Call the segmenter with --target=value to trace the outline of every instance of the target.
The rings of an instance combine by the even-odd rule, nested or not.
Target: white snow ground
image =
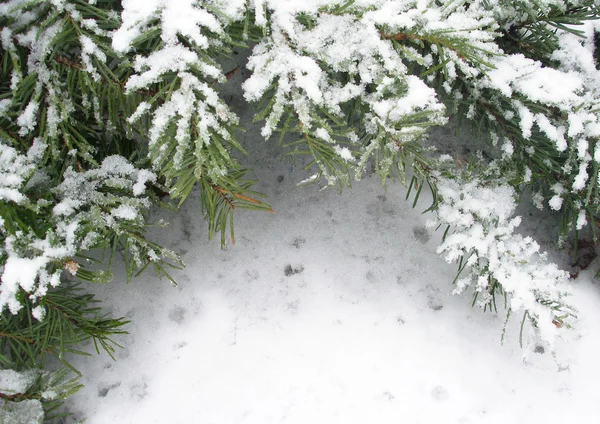
[[[591,278],[597,262],[573,281],[572,303],[580,312],[578,326],[557,342],[555,355],[540,349],[525,336],[526,347],[518,347],[520,316],[514,315],[503,346],[499,342],[505,311],[493,315],[472,307],[470,296],[451,297],[455,266],[446,264],[434,251],[441,234],[425,230],[427,199],[422,199],[415,211],[404,199],[405,191],[399,184],[389,184],[385,191],[376,176],[368,176],[340,195],[333,189],[319,191],[318,187],[295,188],[308,175],[281,161],[274,142],[264,143],[255,127],[241,136],[251,155],[245,159],[260,182],[256,188],[268,194],[276,213],[242,212],[236,214],[237,243],[221,251],[218,240],[208,241],[196,198],[190,199],[178,215],[159,211],[172,225],[154,234],[183,255],[188,268],[173,275],[181,282],[176,288],[147,274],[128,285],[118,281],[93,288],[113,315],[132,319],[114,362],[106,356],[74,358],[73,363],[83,374],[85,387],[69,400],[66,408],[88,423],[200,423],[204,424],[349,423],[600,423],[599,383],[600,379],[600,284]],[[552,240],[546,223],[527,219],[524,226],[544,241]],[[238,103],[238,112],[248,117],[245,104]]]

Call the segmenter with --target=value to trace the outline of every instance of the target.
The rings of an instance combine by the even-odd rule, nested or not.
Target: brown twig
[[[231,209],[235,209],[235,205],[233,203],[227,196],[227,194],[231,194],[231,192],[221,187],[211,184],[211,186],[221,197],[228,205]]]
[[[64,56],[57,54],[54,57],[55,62],[59,63],[72,68],[81,70],[83,67],[82,65],[76,62],[71,60]]]
[[[251,197],[246,196],[242,194],[232,192],[224,188],[211,184],[211,187],[222,196],[223,199],[227,202],[229,206],[234,210],[235,206],[227,196],[229,195],[244,201],[258,205],[264,204],[260,201]],[[272,213],[275,211],[271,208],[267,211]]]
[[[448,40],[432,36],[421,36],[413,34],[400,33],[392,34],[387,34],[380,32],[381,38],[387,40],[401,41],[408,40],[414,40],[425,41],[432,44],[438,44],[443,46],[455,52],[461,60],[467,60],[460,52],[457,48],[448,43]]]
[[[8,333],[2,332],[0,332],[0,337],[3,337],[10,338],[26,342],[30,344],[34,344],[35,342],[34,340],[29,338]]]
[[[18,399],[20,400],[22,399],[26,399],[27,397],[20,393],[17,393],[12,395],[8,395],[0,392],[0,399],[2,399],[6,401],[14,401]]]
[[[45,300],[46,305],[60,314],[68,321],[77,328],[81,330],[81,323],[77,322],[73,317],[69,316],[67,312],[57,304],[47,298]]]
[[[412,39],[421,40],[429,40],[428,38],[416,35],[403,33],[390,34],[386,34],[380,31],[380,35],[382,39],[400,41]]]

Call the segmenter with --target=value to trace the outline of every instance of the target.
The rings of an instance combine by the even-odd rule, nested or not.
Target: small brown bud
[[[77,272],[79,268],[79,264],[76,262],[72,260],[70,260],[66,262],[64,266],[64,269],[73,275],[75,275]]]

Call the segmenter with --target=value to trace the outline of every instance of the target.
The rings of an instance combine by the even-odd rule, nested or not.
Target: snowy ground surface
[[[218,240],[208,241],[196,198],[190,199],[178,215],[159,210],[157,214],[171,223],[167,230],[158,230],[153,234],[182,255],[188,268],[174,274],[180,283],[176,288],[147,274],[128,285],[118,281],[93,288],[113,315],[132,319],[114,362],[109,357],[74,358],[73,363],[83,374],[85,387],[69,400],[66,408],[88,423],[200,423],[205,424],[334,423],[600,423],[599,383],[600,379],[600,284],[591,278],[597,262],[573,281],[572,304],[579,308],[579,325],[557,342],[555,355],[536,346],[524,333],[525,348],[518,347],[520,316],[513,317],[504,346],[499,343],[505,311],[492,314],[471,307],[471,296],[453,297],[451,293],[455,269],[434,253],[441,234],[425,229],[427,199],[422,199],[415,210],[404,200],[405,190],[398,184],[389,184],[385,191],[376,176],[367,176],[341,195],[337,191],[295,187],[307,174],[283,161],[273,141],[265,144],[255,127],[241,136],[250,153],[245,161],[260,181],[256,189],[267,194],[276,213],[242,212],[236,215],[237,243],[221,251]],[[552,242],[552,223],[526,217],[523,227],[541,242]],[[247,106],[238,101],[237,112],[247,116]],[[567,252],[557,254],[558,261],[567,257]]]

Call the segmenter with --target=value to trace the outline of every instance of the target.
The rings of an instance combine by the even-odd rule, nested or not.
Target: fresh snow
[[[85,387],[67,401],[66,408],[88,423],[201,423],[205,424],[280,423],[546,423],[592,423],[600,421],[600,405],[596,399],[600,365],[596,355],[600,346],[600,288],[592,276],[594,264],[571,282],[570,304],[577,306],[579,319],[573,329],[559,333],[553,352],[539,345],[527,323],[523,333],[523,349],[518,343],[522,315],[514,314],[508,325],[503,346],[500,342],[505,313],[500,301],[497,315],[471,307],[471,295],[452,296],[456,266],[447,264],[435,253],[444,229],[434,231],[425,225],[432,216],[420,212],[429,205],[424,191],[415,210],[404,200],[405,188],[390,182],[386,192],[377,176],[369,174],[340,196],[335,190],[320,190],[319,186],[295,187],[307,174],[281,160],[274,143],[265,147],[259,128],[250,124],[251,112],[246,104],[234,98],[232,107],[249,131],[240,135],[244,147],[256,153],[243,158],[259,181],[257,189],[266,193],[276,213],[236,212],[236,244],[220,250],[218,241],[207,241],[206,225],[198,211],[197,198],[192,196],[179,213],[155,212],[171,225],[150,235],[182,254],[188,267],[172,274],[180,283],[176,288],[148,273],[127,285],[122,274],[110,285],[91,287],[112,314],[130,319],[129,334],[116,339],[122,346],[113,362],[109,357],[75,357],[72,362],[82,373]],[[527,209],[520,229],[551,249],[555,230],[553,221],[530,218]],[[513,203],[492,212],[509,219]],[[454,141],[438,133],[438,143],[451,145]],[[566,263],[566,252],[551,258]]]
[[[360,152],[336,144],[341,137],[356,143],[358,136],[350,130],[339,135],[317,122],[315,109],[343,119],[342,104],[359,96],[367,110],[365,128],[370,136],[382,133],[395,140],[384,148],[393,150],[425,133],[426,124],[445,124],[446,108],[422,79],[407,74],[406,60],[430,66],[441,62],[447,80],[442,87],[451,97],[462,98],[450,85],[462,71],[471,102],[489,90],[491,104],[509,102],[504,118],[520,117],[520,129],[526,140],[539,130],[571,157],[547,206],[558,212],[569,193],[581,193],[589,183],[588,168],[600,159],[596,143],[600,130],[597,107],[600,77],[593,58],[595,22],[582,25],[585,38],[558,30],[560,48],[551,57],[559,67],[553,70],[520,54],[503,55],[493,40],[496,22],[521,22],[519,9],[496,1],[452,2],[360,0],[343,7],[363,9],[356,17],[324,11],[330,0],[252,0],[257,22],[265,27],[265,37],[254,47],[247,67],[253,72],[226,105],[213,85],[225,81],[224,69],[203,52],[227,42],[226,26],[230,18],[242,19],[246,1],[123,0],[122,27],[110,34],[117,53],[132,53],[135,72],[125,84],[129,91],[149,89],[171,72],[182,82],[164,103],[142,103],[129,118],[131,123],[148,115],[150,158],[157,170],[166,158],[165,128],[177,125],[174,171],[183,168],[186,156],[220,139],[231,140],[227,125],[251,121],[247,106],[238,104],[242,91],[247,100],[257,100],[273,87],[275,100],[261,131],[250,130],[243,143],[253,154],[249,160],[261,182],[258,189],[269,195],[277,214],[237,213],[238,243],[221,252],[209,241],[196,205],[189,201],[179,216],[155,212],[172,221],[171,232],[153,235],[182,253],[189,267],[172,275],[182,283],[176,290],[148,275],[136,285],[116,284],[92,287],[114,313],[133,320],[116,363],[79,357],[72,362],[83,371],[86,388],[68,401],[68,408],[89,422],[457,422],[597,422],[599,409],[591,393],[600,373],[594,357],[598,344],[597,285],[586,270],[563,291],[569,273],[548,262],[530,232],[548,246],[556,228],[514,217],[514,191],[439,182],[445,203],[436,214],[437,224],[453,224],[454,230],[444,242],[425,225],[425,218],[403,201],[404,189],[393,185],[386,192],[368,169],[375,141]],[[57,242],[20,233],[5,238],[0,306],[16,313],[22,306],[14,296],[22,287],[35,301],[60,282],[61,268],[48,275],[48,263],[72,257],[80,246],[91,245],[97,234],[81,239],[78,220],[102,217],[96,224],[116,228],[121,221],[139,222],[150,201],[143,196],[147,182],[158,178],[113,155],[98,168],[82,172],[68,170],[57,191],[62,201],[54,207]],[[35,13],[22,8],[24,0],[10,0],[0,7],[0,16],[12,24],[1,33],[2,48],[13,55],[17,45],[28,47],[27,72],[37,78],[32,99],[15,119],[22,137],[36,130],[38,110],[47,110],[48,134],[55,139],[76,107],[46,61],[63,25],[61,21],[12,36],[11,31],[37,19]],[[291,107],[306,135],[321,138],[346,162],[358,161],[357,187],[341,196],[312,187],[293,191],[296,182],[319,182],[321,174],[309,178],[280,164],[260,139],[272,134]],[[470,285],[483,294],[477,303],[488,303],[490,275],[508,291],[515,316],[522,307],[538,322],[538,334],[554,343],[541,345],[535,331],[524,329],[524,348],[518,347],[520,317],[514,316],[505,329],[503,310],[486,315],[470,307],[469,297],[449,297]],[[37,145],[24,157],[7,146],[0,146],[0,199],[33,207],[19,189],[35,169]],[[79,36],[83,68],[99,80],[97,65],[107,59],[105,48],[90,35],[110,35],[64,0],[50,0],[54,9],[90,32]],[[575,329],[567,331],[550,309],[568,292],[580,318]],[[97,190],[101,186],[131,190],[135,197],[102,214],[85,213],[84,207],[114,206],[114,199]],[[424,37],[437,38],[442,33],[471,46],[457,52],[435,43],[425,56],[416,49]],[[136,53],[138,38],[160,23],[162,46],[153,53]],[[436,250],[452,262],[462,256],[478,275],[453,281],[455,271],[439,260]],[[128,253],[155,261],[166,254],[135,243]],[[100,121],[98,97],[84,97],[81,104]],[[536,113],[538,103],[556,106],[562,116]],[[207,163],[209,177],[225,175],[225,164]],[[586,226],[585,203],[578,202],[577,230]],[[332,82],[331,72],[344,72],[353,77],[345,84]],[[503,159],[512,156],[516,147],[503,139]],[[41,414],[39,402],[32,402],[28,423]],[[391,39],[407,40],[414,45],[393,50]],[[24,73],[15,68],[10,85],[16,88]],[[559,0],[541,0],[538,8],[564,5]],[[13,418],[31,402],[11,404]],[[318,163],[330,186],[339,180]],[[15,105],[0,101],[0,114],[7,115]],[[44,320],[45,308],[38,304],[31,315]],[[36,254],[17,250],[24,239]],[[421,114],[428,121],[409,124]],[[296,17],[314,18],[308,26]],[[532,171],[526,168],[522,179],[531,179]],[[500,334],[507,336],[504,348],[499,345]],[[544,203],[533,194],[536,206]]]

